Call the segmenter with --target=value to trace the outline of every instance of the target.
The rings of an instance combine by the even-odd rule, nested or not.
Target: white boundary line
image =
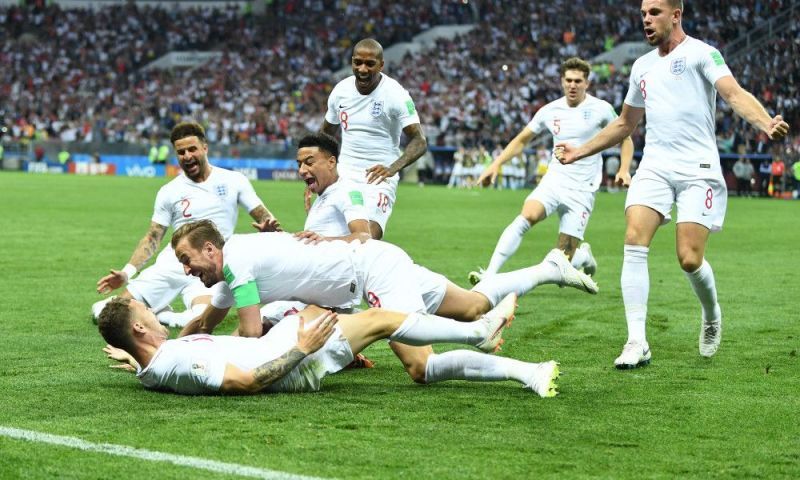
[[[174,464],[218,473],[272,480],[323,480],[318,477],[311,477],[231,463],[220,462],[196,457],[178,455],[106,443],[93,443],[73,437],[61,436],[33,431],[0,426],[0,436],[28,441],[62,446],[87,451],[140,459],[157,462],[166,462]]]

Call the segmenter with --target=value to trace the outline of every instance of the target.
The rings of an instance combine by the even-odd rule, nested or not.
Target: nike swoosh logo
[[[345,106],[340,104],[338,107],[338,108],[343,109],[348,108]]]

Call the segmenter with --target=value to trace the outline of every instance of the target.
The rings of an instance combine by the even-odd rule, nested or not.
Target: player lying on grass
[[[460,322],[424,313],[405,314],[373,309],[353,315],[338,315],[315,306],[286,318],[261,338],[196,334],[170,340],[168,331],[142,302],[116,297],[102,310],[98,323],[99,331],[110,346],[105,349],[111,357],[135,366],[138,379],[147,388],[185,394],[245,394],[277,392],[306,392],[319,390],[324,377],[340,370],[353,360],[354,355],[378,340],[387,338],[410,345],[425,345],[433,343],[458,343],[475,346],[485,352],[493,352],[500,346],[503,330],[513,318],[516,296],[510,295],[495,308],[475,322]],[[554,361],[531,363],[465,350],[455,350],[430,357],[421,383],[428,384],[446,380],[495,381],[516,380],[544,398],[557,395],[558,364]],[[435,358],[456,357],[459,368],[442,368]],[[306,324],[305,318],[315,318]]]

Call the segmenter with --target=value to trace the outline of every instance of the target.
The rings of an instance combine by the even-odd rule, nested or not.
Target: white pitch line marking
[[[219,473],[271,480],[323,480],[318,477],[312,477],[230,463],[209,460],[197,457],[178,455],[106,443],[93,443],[73,437],[55,435],[33,431],[0,426],[0,436],[28,441],[62,446],[87,451],[104,453],[118,456],[142,459],[147,461],[164,462]]]

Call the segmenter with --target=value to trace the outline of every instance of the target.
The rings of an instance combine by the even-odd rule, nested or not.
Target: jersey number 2
[[[192,214],[187,211],[190,205],[190,200],[188,199],[183,199],[181,200],[182,210],[182,214],[183,218],[188,218],[192,217]]]

